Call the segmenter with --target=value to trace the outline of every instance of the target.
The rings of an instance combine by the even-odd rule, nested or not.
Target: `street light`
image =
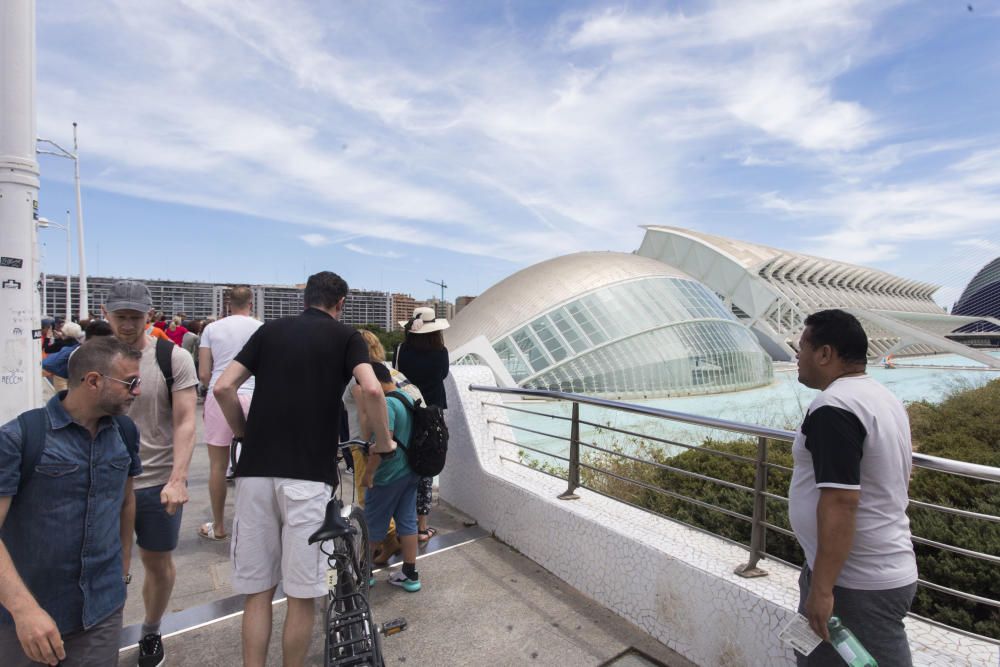
[[[71,251],[71,230],[69,217],[70,213],[67,209],[67,223],[65,226],[51,221],[41,216],[36,223],[39,229],[55,228],[63,230],[66,234],[66,322],[72,321],[71,290],[71,277],[70,273]],[[43,313],[46,307],[45,279],[43,276]]]
[[[78,235],[80,300],[79,307],[79,317],[81,321],[89,317],[89,309],[84,246],[84,233],[78,149],[77,136],[77,123],[73,121],[74,152],[66,150],[53,141],[42,138],[37,138],[37,144],[54,149],[52,150],[36,147],[36,152],[40,154],[46,154],[73,160],[75,171],[75,187]],[[67,284],[70,275],[67,270]]]

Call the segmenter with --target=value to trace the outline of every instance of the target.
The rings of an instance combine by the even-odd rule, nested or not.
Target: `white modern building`
[[[454,363],[486,363],[502,384],[619,397],[644,397],[712,393],[762,386],[772,381],[772,359],[716,295],[694,279],[658,261],[632,254],[609,252],[582,252],[545,261],[508,276],[468,304],[454,319],[444,338]]]
[[[806,317],[813,312],[830,308],[842,308],[858,317],[869,335],[869,355],[875,358],[891,354],[910,355],[944,352],[958,354],[991,367],[1000,367],[999,359],[958,342],[975,334],[961,333],[959,329],[971,323],[988,318],[950,315],[932,300],[937,285],[900,277],[878,270],[675,227],[648,226],[637,254],[658,260],[697,280],[719,295],[727,307],[753,332],[775,360],[791,360]]]

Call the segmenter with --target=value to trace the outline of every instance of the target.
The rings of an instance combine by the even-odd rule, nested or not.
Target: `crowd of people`
[[[233,289],[230,315],[202,328],[185,326],[182,318],[154,320],[151,294],[143,283],[121,280],[111,288],[99,321],[62,324],[59,335],[45,341],[47,370],[66,382],[45,407],[25,413],[0,428],[0,665],[18,667],[35,662],[70,665],[115,665],[134,542],[145,573],[142,591],[144,610],[138,664],[147,667],[165,664],[160,625],[177,577],[171,554],[177,545],[195,437],[199,382],[207,388],[204,431],[209,454],[212,519],[197,528],[205,540],[231,539],[232,588],[245,596],[242,635],[243,664],[257,667],[265,663],[272,627],[272,598],[280,581],[288,601],[281,642],[284,665],[303,665],[312,635],[316,599],[326,593],[324,557],[307,538],[322,525],[327,504],[339,477],[334,445],[350,437],[372,441],[366,457],[355,451],[350,463],[369,527],[375,562],[382,565],[401,551],[402,568],[391,572],[388,583],[414,593],[424,586],[415,564],[420,547],[436,534],[429,522],[432,479],[415,473],[408,452],[418,403],[445,408],[448,356],[441,333],[449,323],[425,307],[401,324],[406,334],[390,365],[378,337],[339,322],[348,285],[335,273],[323,272],[308,277],[302,314],[264,323],[252,319],[250,289]],[[799,610],[817,636],[829,640],[828,623],[836,615],[883,665],[911,665],[903,619],[915,595],[917,572],[906,509],[912,450],[907,413],[898,399],[865,373],[868,341],[860,322],[846,311],[828,310],[809,315],[798,345],[799,382],[820,392],[810,405],[792,446],[794,465],[789,495],[789,520],[807,560],[801,572]],[[799,655],[799,665],[832,665],[841,660],[828,642],[807,657]],[[234,518],[228,531],[224,513],[228,474],[235,478]]]
[[[350,435],[375,442],[368,455],[351,462],[377,545],[376,557],[381,565],[401,550],[404,564],[388,581],[412,593],[422,587],[415,566],[418,544],[429,541],[430,482],[409,471],[406,452],[413,419],[400,401],[443,397],[449,362],[440,333],[449,323],[423,308],[403,323],[407,338],[396,354],[411,358],[416,380],[385,364],[385,352],[374,335],[339,322],[348,286],[338,275],[326,271],[308,278],[304,312],[265,324],[252,317],[252,292],[243,286],[231,290],[229,315],[213,322],[188,322],[181,314],[169,320],[154,311],[150,290],[138,281],[119,281],[111,287],[100,317],[84,323],[48,322],[43,340],[45,371],[55,378],[56,395],[42,408],[25,413],[0,428],[0,663],[6,667],[34,664],[116,665],[134,544],[144,568],[138,667],[153,667],[166,663],[160,625],[178,576],[171,556],[178,543],[195,437],[199,388],[204,396],[204,439],[208,453],[212,519],[197,528],[204,540],[230,540],[233,590],[244,595],[243,663],[263,666],[271,633],[271,598],[280,580],[288,600],[282,643],[285,665],[302,664],[311,641],[315,599],[326,594],[325,559],[308,538],[319,526],[338,478],[334,444]],[[228,476],[235,484],[234,516],[229,530],[224,516]],[[426,351],[420,336],[435,338]],[[393,522],[393,542],[384,538]]]

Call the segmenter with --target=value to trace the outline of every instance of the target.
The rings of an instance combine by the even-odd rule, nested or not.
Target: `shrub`
[[[582,451],[581,482],[585,487],[749,546],[751,530],[749,522],[680,498],[684,496],[747,516],[752,516],[752,493],[718,484],[666,468],[674,468],[753,489],[757,440],[724,441],[705,439],[700,447],[671,456],[655,445],[635,440],[611,447],[613,453]],[[1000,379],[978,388],[959,388],[938,405],[918,401],[908,406],[915,450],[932,455],[1000,467],[1000,418],[996,415],[1000,400]],[[914,467],[910,488],[910,499],[1000,517],[1000,495],[997,484]],[[933,547],[917,544],[915,548],[921,578],[936,584],[977,595],[996,598],[1000,587],[1000,566]],[[911,506],[909,512],[912,534],[933,541],[1000,556],[1000,523],[962,517]],[[911,611],[955,627],[1000,640],[1000,609],[920,587]],[[769,529],[766,536],[767,554],[799,566],[805,560],[796,540]],[[787,496],[791,472],[770,467],[766,487],[771,494]],[[789,530],[786,503],[768,498],[766,505],[767,522]],[[792,466],[789,443],[770,442],[767,462],[788,468]],[[532,463],[535,467],[565,477],[565,469],[560,465]],[[743,457],[749,461],[719,455],[711,451]]]

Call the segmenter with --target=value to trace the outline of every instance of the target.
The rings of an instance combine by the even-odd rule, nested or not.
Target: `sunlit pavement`
[[[409,629],[383,641],[386,663],[418,665],[603,665],[632,647],[667,665],[691,665],[637,628],[576,591],[533,562],[491,537],[454,509],[436,501],[430,521],[439,531],[417,564],[424,589],[412,594],[387,584],[388,571],[379,572],[371,598],[378,623],[404,616]],[[241,665],[240,641],[241,603],[231,590],[228,552],[229,542],[213,542],[197,536],[198,526],[211,519],[207,489],[208,459],[203,443],[196,446],[189,477],[190,503],[185,507],[180,542],[175,554],[177,581],[163,628],[168,666]],[[135,636],[143,615],[141,592],[143,573],[137,554],[132,566],[133,578],[124,615],[125,637]],[[280,601],[274,604],[274,628],[267,665],[280,665],[280,630],[286,606]],[[322,665],[322,633],[318,616],[308,664]],[[121,652],[120,666],[137,664],[135,644]],[[227,523],[231,520],[232,486],[227,499]]]

